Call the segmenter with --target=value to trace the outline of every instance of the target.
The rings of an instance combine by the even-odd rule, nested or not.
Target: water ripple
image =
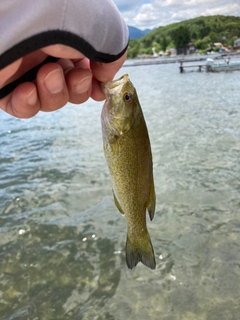
[[[117,212],[112,199],[111,182],[103,155],[101,138],[100,115],[102,104],[90,101],[80,106],[69,105],[55,113],[42,113],[30,120],[15,119],[1,113],[0,202],[0,313],[4,319],[125,319],[134,320],[157,319],[168,320],[185,319],[238,320],[240,312],[238,279],[240,274],[240,217],[239,175],[240,169],[240,130],[239,85],[240,72],[213,74],[195,72],[180,74],[176,65],[161,65],[133,68],[124,68],[136,86],[148,126],[152,144],[157,201],[157,210],[154,220],[148,224],[157,260],[157,268],[154,272],[140,265],[132,272],[126,269],[125,258],[126,220]]]

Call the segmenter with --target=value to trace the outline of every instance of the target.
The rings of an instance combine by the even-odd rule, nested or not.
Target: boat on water
[[[206,71],[211,72],[231,71],[240,70],[240,61],[231,61],[230,58],[227,57],[224,61],[218,61],[208,58],[206,62]]]

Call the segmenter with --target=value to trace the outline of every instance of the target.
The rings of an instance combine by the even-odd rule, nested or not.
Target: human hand
[[[97,101],[105,100],[105,97],[98,83],[112,80],[114,76],[121,67],[126,58],[127,52],[119,59],[111,63],[102,63],[91,61],[78,51],[70,47],[62,45],[52,45],[31,53],[16,61],[0,71],[0,88],[15,80],[21,76],[26,72],[42,62],[49,56],[60,58],[56,63],[48,63],[42,66],[39,70],[35,82],[27,82],[20,84],[9,94],[0,100],[0,109],[18,118],[30,118],[37,114],[40,110],[47,112],[56,110],[64,106],[68,101],[75,104],[80,104],[85,102],[90,97]]]

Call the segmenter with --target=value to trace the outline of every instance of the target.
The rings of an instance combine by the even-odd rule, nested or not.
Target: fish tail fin
[[[133,237],[128,231],[126,246],[126,262],[129,269],[133,269],[138,263],[138,262],[142,262],[145,266],[151,269],[155,269],[156,268],[156,264],[153,247],[152,246],[151,240],[147,230],[146,231],[142,237]]]

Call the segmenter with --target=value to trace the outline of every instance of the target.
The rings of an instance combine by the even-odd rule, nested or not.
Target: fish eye
[[[127,92],[127,93],[124,94],[124,98],[125,102],[130,103],[131,103],[132,99],[132,94]]]

